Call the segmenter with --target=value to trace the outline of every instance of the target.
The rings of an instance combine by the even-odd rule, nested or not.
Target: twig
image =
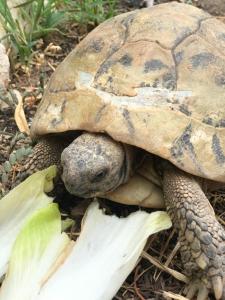
[[[142,257],[148,260],[154,265],[160,269],[168,273],[174,277],[175,278],[183,282],[188,283],[189,283],[189,279],[186,276],[179,272],[168,267],[167,267],[160,262],[156,259],[147,253],[148,252],[143,251],[142,253]]]
[[[0,129],[0,134],[5,135],[7,135],[13,137],[14,135],[15,134],[4,131],[1,131]]]
[[[139,279],[137,279],[139,267],[136,267],[134,279],[134,289],[138,297],[142,300],[146,300],[142,295],[140,292],[138,287],[137,286],[137,280]]]

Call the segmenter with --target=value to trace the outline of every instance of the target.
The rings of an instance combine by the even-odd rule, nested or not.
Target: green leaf
[[[11,153],[9,157],[9,161],[11,165],[14,165],[16,162],[16,157],[15,153]]]
[[[9,161],[5,161],[5,163],[3,165],[4,169],[6,173],[10,172],[11,168],[11,165]]]

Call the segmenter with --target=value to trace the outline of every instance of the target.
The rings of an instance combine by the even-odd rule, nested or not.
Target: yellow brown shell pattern
[[[56,133],[74,130],[83,130],[95,132],[105,132],[116,140],[143,148],[147,151],[169,160],[180,168],[190,173],[203,177],[225,182],[225,25],[220,21],[199,9],[189,5],[173,2],[119,15],[101,24],[82,41],[59,66],[51,78],[32,124],[32,137],[38,137],[51,133]]]

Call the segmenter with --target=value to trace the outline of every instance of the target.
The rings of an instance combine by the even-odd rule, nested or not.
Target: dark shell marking
[[[168,66],[166,65],[161,61],[157,59],[155,59],[145,62],[144,69],[144,73],[147,73],[151,71],[155,71],[160,70],[164,68],[167,68],[168,70]]]
[[[182,165],[182,159],[184,155],[184,153],[186,153],[192,161],[198,170],[200,174],[204,175],[204,173],[201,167],[198,162],[194,147],[191,141],[192,130],[192,126],[190,123],[185,129],[180,137],[174,141],[173,145],[171,149],[171,154],[177,161],[177,163]]]
[[[225,156],[222,148],[220,144],[220,141],[217,135],[215,134],[214,133],[212,140],[212,149],[215,156],[216,160],[218,164],[224,164],[225,162]]]
[[[205,68],[210,65],[210,64],[215,62],[216,58],[212,53],[211,53],[203,52],[205,53],[200,53],[191,57],[191,61],[193,68]]]
[[[132,60],[133,60],[131,56],[128,55],[130,54],[125,54],[124,57],[123,55],[119,61],[122,65],[127,66],[131,66],[132,62]]]
[[[91,51],[94,50],[94,52],[98,53],[101,52],[105,44],[103,40],[101,39],[96,39],[98,40],[93,40],[90,45],[90,49]]]
[[[122,113],[127,125],[128,131],[131,136],[133,135],[135,130],[134,126],[130,117],[130,114],[128,110],[127,109],[123,109],[123,113]]]

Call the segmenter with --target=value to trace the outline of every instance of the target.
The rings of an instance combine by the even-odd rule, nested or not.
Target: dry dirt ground
[[[184,290],[184,284],[169,273],[171,269],[182,273],[183,271],[178,249],[177,236],[173,229],[152,236],[149,240],[142,257],[133,272],[127,279],[117,294],[114,299],[121,300],[123,299],[136,300],[164,299],[166,296],[165,292],[172,292],[181,295]],[[29,66],[22,65],[21,63],[13,63],[11,71],[11,80],[9,88],[13,90],[17,89],[23,98],[24,108],[25,114],[29,124],[30,124],[49,78],[57,66],[63,59],[87,33],[91,28],[82,28],[76,24],[69,24],[64,27],[65,35],[63,36],[53,35],[43,42],[41,39],[36,48],[31,62]],[[21,164],[21,160],[25,152],[24,148],[32,148],[30,137],[20,133],[16,124],[14,116],[15,108],[17,104],[17,99],[12,97],[13,100],[7,104],[0,99],[0,197],[7,192],[11,185],[12,177],[7,176],[7,170],[10,169],[10,175],[15,176],[19,169]],[[63,188],[60,187],[56,192],[56,198],[59,202],[63,216],[68,215],[76,219],[76,225],[69,230],[72,237],[79,231],[79,223],[89,202],[75,199],[64,192]],[[223,210],[225,196],[225,192],[222,191],[217,193],[213,193],[208,196],[212,199],[212,204],[221,223],[225,225],[225,218]],[[109,212],[121,215],[125,215],[138,208],[115,204],[101,200],[101,205],[105,207]],[[118,12],[135,9],[140,4],[140,0],[128,0],[120,4]],[[169,1],[155,1],[156,3]],[[196,5],[198,1],[191,1]],[[219,15],[222,19],[225,14]],[[7,162],[11,161],[10,167]],[[59,200],[63,198],[63,202]],[[12,153],[17,154],[13,156]]]

